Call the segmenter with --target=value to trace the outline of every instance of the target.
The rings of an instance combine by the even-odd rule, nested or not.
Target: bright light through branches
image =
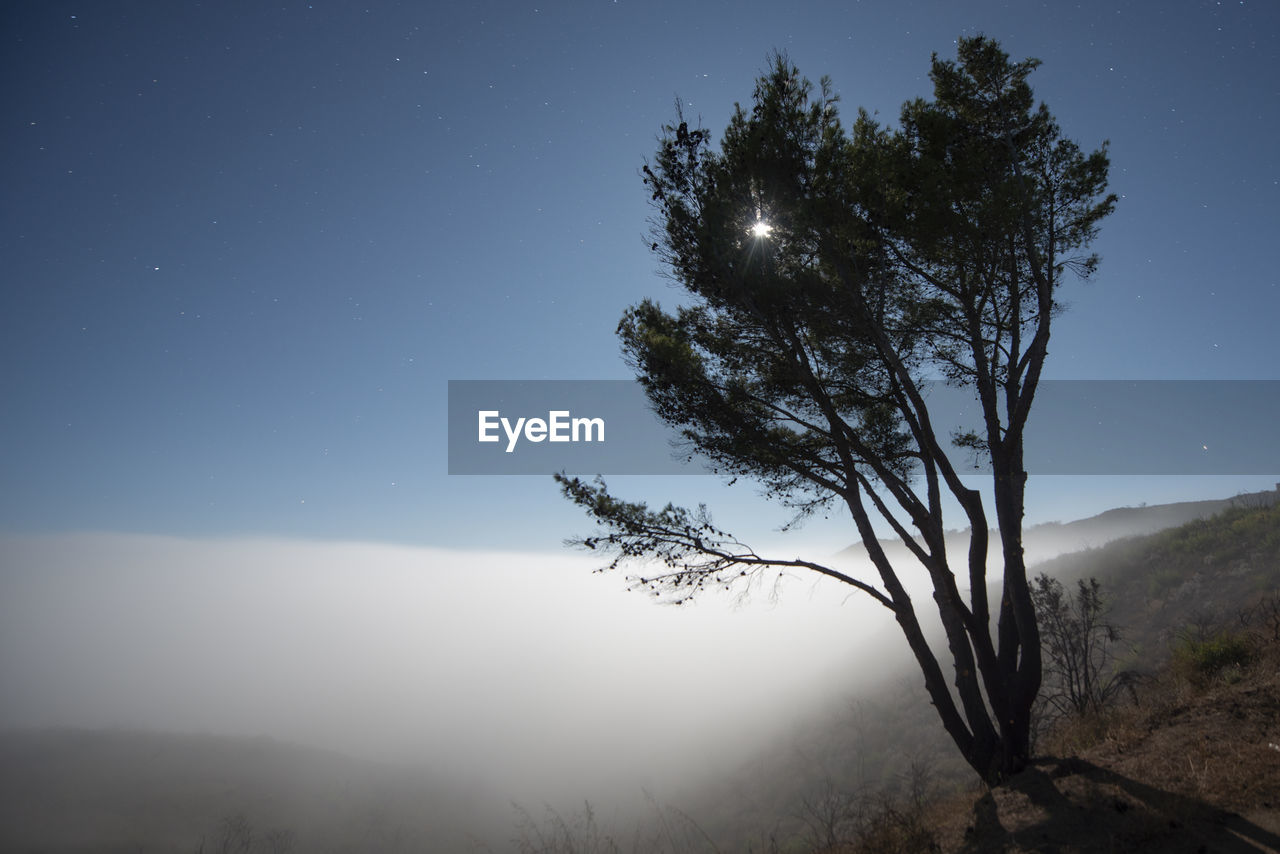
[[[754,237],[759,239],[767,237],[772,230],[772,226],[763,220],[759,220],[751,227],[750,232]]]

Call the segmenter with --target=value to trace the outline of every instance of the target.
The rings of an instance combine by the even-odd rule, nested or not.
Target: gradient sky
[[[629,377],[612,332],[623,309],[646,296],[676,299],[643,242],[649,208],[638,173],[677,97],[717,133],[775,48],[785,50],[808,77],[831,76],[849,119],[860,104],[891,121],[905,98],[928,94],[929,53],[952,54],[957,35],[986,32],[1013,54],[1044,60],[1032,83],[1071,137],[1091,148],[1110,138],[1117,206],[1096,246],[1105,259],[1094,283],[1071,287],[1048,361],[1052,378],[1277,378],[1275,332],[1280,305],[1273,251],[1280,224],[1279,7],[1265,2],[1109,3],[594,3],[42,2],[5,3],[0,16],[4,105],[0,254],[5,266],[0,322],[0,527],[11,532],[97,530],[221,536],[247,534],[366,539],[441,546],[551,549],[585,525],[545,478],[448,478],[444,408],[448,379],[608,379]],[[1267,477],[1243,481],[1055,482],[1032,493],[1031,518],[1057,518],[1105,509],[1112,498],[1163,500],[1270,486]],[[772,519],[741,486],[730,496],[711,478],[627,480],[623,492],[653,499],[721,499],[744,520]]]

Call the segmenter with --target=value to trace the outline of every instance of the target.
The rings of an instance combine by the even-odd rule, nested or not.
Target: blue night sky
[[[0,311],[0,529],[13,533],[103,531],[200,536],[275,536],[548,550],[587,524],[544,477],[448,477],[444,422],[448,379],[626,379],[613,330],[624,308],[647,296],[677,299],[645,245],[647,198],[637,173],[677,98],[716,133],[777,47],[811,78],[831,76],[849,120],[861,105],[892,121],[904,99],[929,94],[929,53],[952,54],[957,36],[985,31],[1014,55],[1044,60],[1032,83],[1071,137],[1090,149],[1111,140],[1112,187],[1122,198],[1096,246],[1105,259],[1095,282],[1072,286],[1050,350],[1051,378],[1274,379],[1280,296],[1272,251],[1280,226],[1279,7],[1265,2],[1109,3],[650,3],[174,2],[73,2],[5,3],[3,10],[3,302]],[[1218,496],[1272,485],[1266,478],[1047,479],[1032,489],[1031,521],[1087,515],[1118,503]],[[787,518],[745,490],[698,478],[619,478],[622,495],[724,504],[728,517],[771,528]],[[821,535],[832,543],[853,540],[844,526]]]

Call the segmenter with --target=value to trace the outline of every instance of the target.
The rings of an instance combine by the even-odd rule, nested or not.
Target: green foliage
[[[1220,677],[1233,682],[1254,658],[1253,644],[1245,634],[1222,630],[1207,636],[1199,636],[1193,631],[1186,631],[1174,647],[1174,670],[1195,684],[1204,685]]]
[[[1180,638],[1188,637],[1185,627],[1206,617],[1218,626],[1234,624],[1242,609],[1252,613],[1248,630],[1270,636],[1272,623],[1263,606],[1280,586],[1280,506],[1259,506],[1260,498],[1249,506],[1236,505],[1212,516],[1149,535],[1116,540],[1100,548],[1059,556],[1039,568],[1071,585],[1079,578],[1097,577],[1107,590],[1114,621],[1126,627],[1126,642],[1147,651],[1140,663],[1144,671],[1156,667],[1173,654]],[[1203,641],[1212,633],[1193,635]],[[1207,503],[1202,512],[1212,512]]]
[[[1147,598],[1158,598],[1166,595],[1186,579],[1186,573],[1184,568],[1173,565],[1163,565],[1149,572],[1147,579]]]
[[[980,434],[965,434],[964,447],[982,450],[1002,441],[996,394],[1011,390],[1014,422],[1024,417],[1031,395],[1017,396],[1024,381],[1034,390],[1041,341],[1060,276],[1067,268],[1088,276],[1098,259],[1070,254],[1088,244],[1116,199],[1103,195],[1108,167],[1105,147],[1087,155],[1063,136],[1044,105],[1036,106],[1026,79],[1038,62],[1012,63],[993,41],[962,38],[957,62],[933,59],[934,101],[914,100],[903,106],[899,131],[882,127],[863,111],[846,134],[828,80],[815,87],[781,54],[757,83],[752,108],[737,107],[717,152],[710,133],[677,117],[644,175],[659,214],[653,244],[693,300],[671,314],[649,300],[629,309],[619,325],[623,348],[662,417],[681,428],[692,445],[731,474],[757,476],[776,496],[805,502],[832,499],[853,470],[871,481],[899,485],[914,466],[936,452],[901,402],[917,371],[925,368],[977,386],[988,420]],[[763,238],[751,229],[760,220],[772,228]]]
[[[1190,523],[1161,536],[1159,545],[1172,559],[1181,554],[1195,554],[1229,560],[1244,556],[1250,551],[1261,551],[1273,553],[1280,551],[1280,503],[1258,508],[1242,506],[1232,507],[1212,518]]]

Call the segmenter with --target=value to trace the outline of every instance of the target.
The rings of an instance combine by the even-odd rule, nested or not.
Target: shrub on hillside
[[[1247,635],[1223,630],[1210,634],[1199,632],[1184,632],[1174,648],[1174,668],[1176,673],[1196,685],[1205,685],[1218,678],[1235,681],[1252,660],[1254,655],[1253,643]]]
[[[1123,691],[1132,686],[1136,674],[1118,668],[1113,645],[1122,638],[1119,629],[1108,620],[1109,608],[1097,579],[1078,580],[1075,595],[1069,595],[1060,582],[1042,573],[1032,583],[1032,596],[1040,626],[1044,674],[1039,703],[1044,724],[1061,717],[1100,713]]]

